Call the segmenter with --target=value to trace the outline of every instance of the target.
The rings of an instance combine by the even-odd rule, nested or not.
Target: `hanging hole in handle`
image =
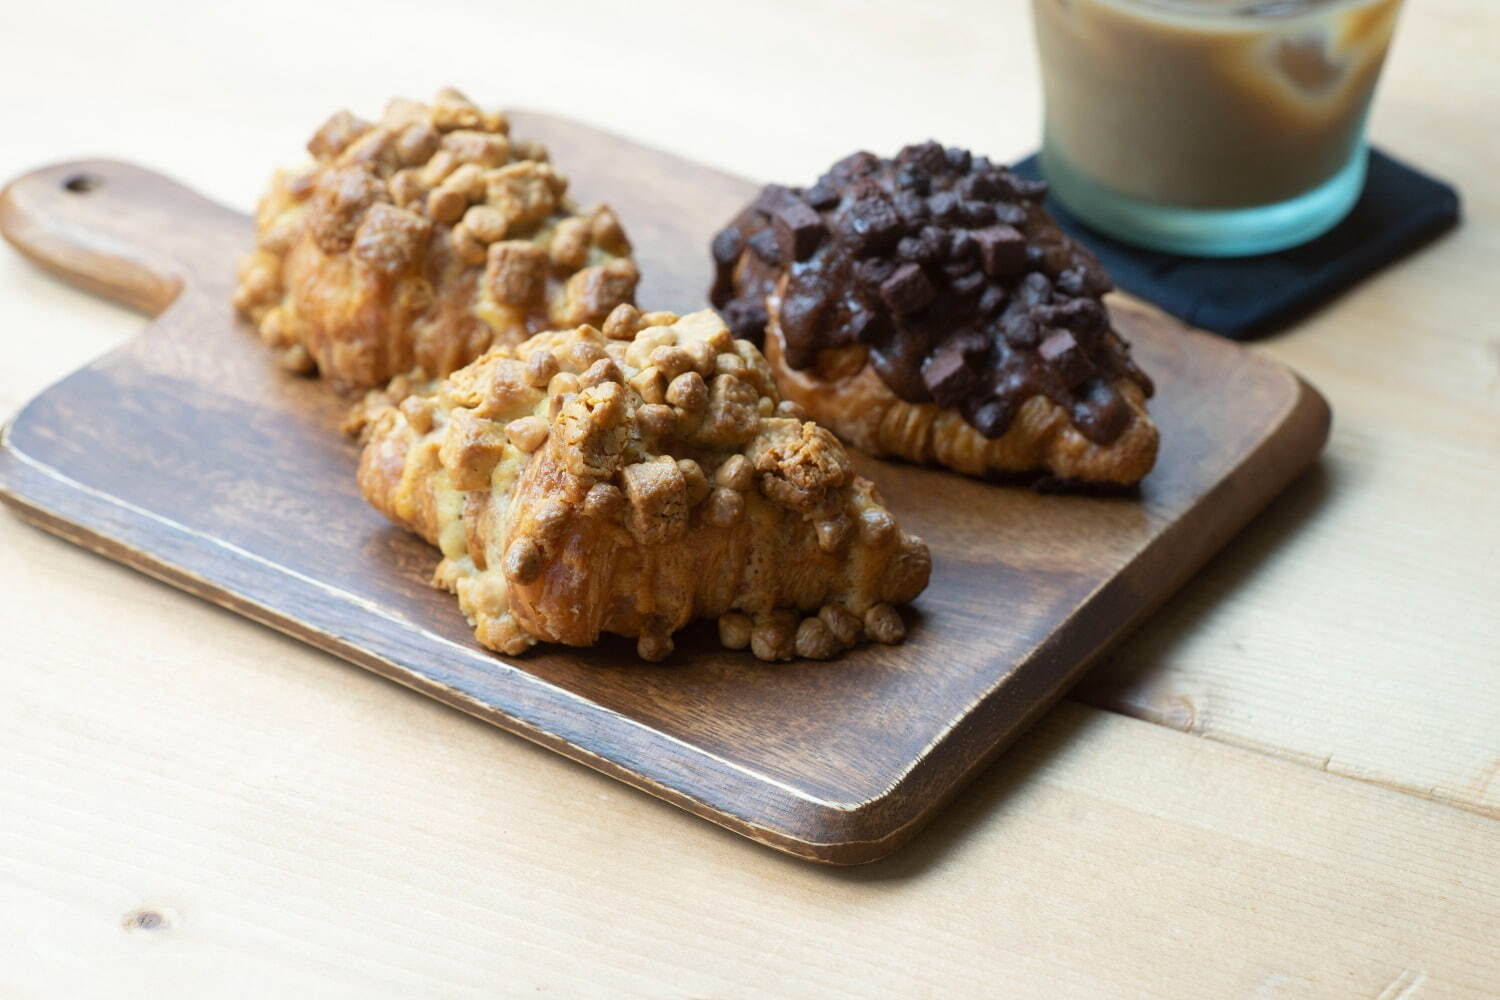
[[[80,173],[71,176],[64,181],[62,185],[67,191],[77,194],[86,194],[102,186],[103,182],[102,178],[92,174]]]

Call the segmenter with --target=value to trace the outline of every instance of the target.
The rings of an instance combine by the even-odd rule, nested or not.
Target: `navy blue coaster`
[[[1328,233],[1302,246],[1271,254],[1236,258],[1200,258],[1179,256],[1130,246],[1086,227],[1049,196],[1047,204],[1062,228],[1094,251],[1120,288],[1193,325],[1233,339],[1247,339],[1277,330],[1363,278],[1451,227],[1459,218],[1459,196],[1454,188],[1374,150],[1370,151],[1366,187],[1349,216]],[[1030,178],[1040,177],[1035,155],[1011,167],[1019,175]]]

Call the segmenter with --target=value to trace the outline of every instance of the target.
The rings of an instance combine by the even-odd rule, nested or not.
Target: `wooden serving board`
[[[1045,496],[937,471],[859,458],[904,526],[928,540],[935,560],[931,587],[909,611],[910,638],[898,647],[865,646],[831,662],[770,665],[719,648],[705,623],[690,628],[667,664],[643,665],[623,640],[586,650],[544,647],[510,661],[478,647],[451,597],[427,585],[438,554],[367,507],[354,486],[356,447],[335,429],[345,405],[320,382],[285,375],[229,305],[236,259],[252,245],[251,220],[140,167],[104,161],[57,165],[17,179],[0,198],[0,231],[25,254],[68,280],[157,316],[138,338],[44,392],[9,423],[0,448],[0,495],[28,521],[526,737],[769,846],[815,861],[848,864],[874,860],[897,848],[1071,684],[1093,657],[1161,603],[1319,453],[1330,416],[1320,395],[1280,365],[1122,299],[1115,315],[1159,389],[1151,409],[1162,430],[1161,459],[1136,498]],[[711,275],[708,239],[757,189],[755,184],[559,119],[517,114],[517,133],[545,140],[585,201],[607,196],[626,222],[642,265],[641,305],[684,312],[703,307]],[[67,336],[67,318],[13,336]]]

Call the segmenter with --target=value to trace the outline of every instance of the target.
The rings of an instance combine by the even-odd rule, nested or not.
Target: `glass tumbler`
[[[1032,0],[1045,100],[1045,126],[1041,165],[1054,194],[1071,213],[1100,231],[1136,245],[1188,256],[1235,256],[1270,252],[1309,241],[1345,217],[1363,189],[1366,161],[1363,126],[1402,0]]]

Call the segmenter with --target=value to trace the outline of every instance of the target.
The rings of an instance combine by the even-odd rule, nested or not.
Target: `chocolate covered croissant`
[[[899,529],[871,483],[853,472],[846,450],[828,431],[799,417],[795,406],[780,401],[766,362],[750,343],[734,340],[721,319],[708,310],[684,317],[619,306],[603,325],[541,334],[517,346],[496,346],[468,366],[377,414],[358,469],[361,492],[375,506],[443,551],[434,582],[455,592],[480,644],[513,655],[540,641],[588,646],[606,632],[632,637],[642,658],[656,661],[671,653],[674,633],[696,617],[717,618],[721,642],[768,660],[829,657],[865,638],[894,643],[905,634],[895,603],[913,600],[927,585],[931,559],[924,543]]]
[[[544,329],[599,323],[620,303],[632,301],[638,273],[619,222],[606,206],[580,211],[565,195],[567,180],[553,168],[540,144],[512,139],[504,114],[481,110],[456,91],[446,90],[430,105],[397,99],[374,124],[341,110],[307,143],[315,163],[303,170],[278,172],[257,210],[257,247],[243,262],[233,304],[256,323],[263,340],[280,350],[283,365],[300,372],[318,371],[342,391],[378,387],[397,375],[441,377],[474,359],[494,344],[513,345]]]
[[[1042,206],[1045,184],[1025,180],[968,152],[928,143],[906,147],[892,160],[860,152],[841,161],[807,190],[771,185],[712,241],[717,273],[711,296],[741,338],[765,338],[765,353],[783,394],[846,441],[871,453],[937,464],[975,476],[1022,476],[1085,484],[1134,485],[1155,462],[1159,435],[1145,408],[1153,383],[1134,363],[1101,298],[1112,284],[1096,258],[1062,232]]]

